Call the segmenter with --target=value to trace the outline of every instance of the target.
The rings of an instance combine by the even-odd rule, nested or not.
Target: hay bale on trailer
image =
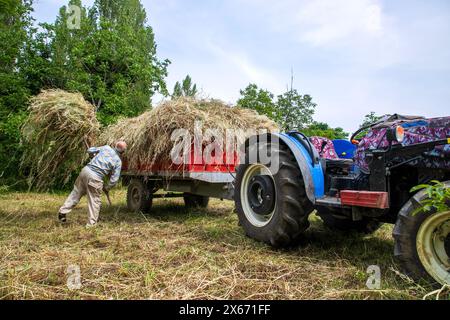
[[[135,118],[123,119],[116,124],[106,128],[102,133],[99,140],[103,143],[110,144],[118,140],[125,140],[128,144],[127,159],[130,167],[134,167],[140,163],[152,164],[156,162],[170,162],[170,155],[174,142],[170,139],[175,129],[187,129],[193,138],[196,121],[201,121],[202,130],[215,129],[225,135],[227,129],[232,129],[242,135],[250,129],[259,130],[275,131],[279,129],[276,124],[266,116],[259,115],[255,110],[233,107],[218,100],[212,100],[188,98],[183,97],[175,100],[166,101],[149,111]]]

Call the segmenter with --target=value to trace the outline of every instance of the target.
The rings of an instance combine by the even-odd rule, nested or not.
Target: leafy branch
[[[450,189],[445,184],[441,182],[436,180],[432,180],[430,184],[421,184],[414,187],[409,192],[416,192],[424,189],[428,197],[421,202],[421,207],[415,210],[413,214],[415,214],[421,211],[430,212],[435,210],[438,212],[442,212],[450,210]]]

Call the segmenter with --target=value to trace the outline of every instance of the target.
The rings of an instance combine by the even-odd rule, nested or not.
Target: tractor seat
[[[352,159],[325,159],[326,166],[329,167],[327,168],[334,167],[347,168],[353,165],[354,163]]]
[[[353,167],[354,163],[352,159],[328,159],[322,158],[324,159],[321,159],[322,168],[326,171],[331,170],[331,171],[346,172],[351,172]]]
[[[309,139],[318,152],[321,159],[323,165],[327,168],[332,168],[349,169],[354,164],[353,160],[348,157],[353,155],[353,150],[348,147],[346,143],[337,143],[340,153],[338,154],[335,149],[334,141],[323,137],[318,137],[314,136]],[[339,154],[343,154],[347,157],[339,157]],[[354,148],[353,144],[351,147]]]

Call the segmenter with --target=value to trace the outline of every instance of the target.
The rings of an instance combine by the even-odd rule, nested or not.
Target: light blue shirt
[[[87,150],[88,153],[95,155],[93,159],[88,163],[87,167],[103,180],[105,177],[109,176],[109,183],[106,189],[110,189],[116,185],[120,177],[122,162],[117,151],[109,146],[103,146],[101,147],[92,147]]]

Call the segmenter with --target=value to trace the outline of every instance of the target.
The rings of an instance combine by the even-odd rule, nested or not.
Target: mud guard
[[[278,136],[280,140],[284,142],[289,148],[293,154],[300,168],[304,181],[308,198],[315,205],[315,200],[324,196],[324,175],[321,163],[317,160],[316,164],[306,149],[298,140],[286,133],[273,134]],[[314,157],[319,158],[316,148],[312,147],[312,151],[314,152]]]

